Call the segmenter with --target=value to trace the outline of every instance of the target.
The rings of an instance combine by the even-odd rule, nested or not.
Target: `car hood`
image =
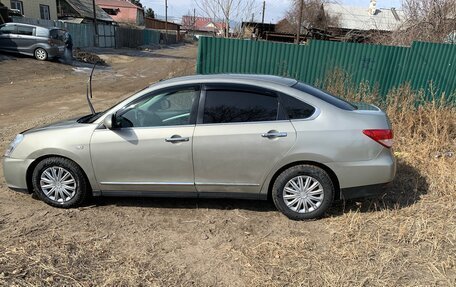
[[[22,134],[27,134],[42,131],[54,129],[70,128],[76,126],[76,125],[80,125],[82,124],[78,123],[78,119],[82,117],[76,117],[78,118],[74,118],[61,121],[42,126],[35,127],[24,131],[23,130]]]

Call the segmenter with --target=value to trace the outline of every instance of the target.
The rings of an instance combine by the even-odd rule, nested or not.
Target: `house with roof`
[[[57,20],[57,6],[55,0],[0,0],[0,2],[17,14],[25,17],[38,19],[51,20]]]
[[[96,0],[96,4],[100,7],[115,21],[121,23],[127,23],[136,25],[143,26],[145,22],[144,13],[144,9],[141,7],[135,5],[129,1],[125,0]]]
[[[406,19],[404,11],[393,8],[377,8],[376,4],[376,0],[371,0],[370,5],[365,7],[354,7],[341,4],[338,2],[330,2],[322,4],[317,12],[323,16],[318,23],[313,23],[308,19],[303,19],[300,35],[300,43],[312,39],[349,42],[362,42],[364,43],[375,42],[376,37],[387,35],[398,29],[405,29],[405,23]],[[251,22],[242,22],[242,34],[244,38],[255,39],[260,39],[269,41],[286,42],[292,43],[296,41],[297,23],[293,23],[285,18],[274,24]]]
[[[210,34],[218,36],[224,35],[227,27],[225,22],[219,21],[215,21],[214,19],[207,17],[196,17],[186,15],[188,16],[182,16],[182,29],[187,31],[191,31],[194,33],[204,34],[208,35]]]
[[[67,22],[80,23],[90,23],[94,22],[93,0],[57,0],[58,19],[63,20]],[[95,7],[96,21],[105,24],[111,24],[115,21],[101,8],[97,4]]]
[[[333,19],[336,24],[331,24],[325,29],[317,28],[309,26],[306,27],[312,38],[318,38],[337,41],[364,42],[370,42],[375,36],[388,34],[398,29],[404,28],[404,24],[406,19],[404,11],[393,8],[377,8],[376,0],[371,0],[369,7],[358,7],[343,5],[338,2],[330,3],[324,3],[322,8],[326,14]]]
[[[265,34],[269,32],[274,31],[275,27],[275,24],[267,23],[265,23],[250,21],[248,22],[242,22],[241,25],[241,31],[243,38],[257,39],[258,38],[263,39],[265,38]]]

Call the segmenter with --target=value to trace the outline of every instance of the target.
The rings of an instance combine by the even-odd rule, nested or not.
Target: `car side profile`
[[[393,136],[389,121],[385,113],[375,106],[364,104],[352,104],[313,87],[288,78],[260,75],[200,75],[177,78],[156,83],[105,111],[23,132],[16,137],[6,152],[3,162],[5,179],[9,188],[36,193],[40,199],[53,206],[67,208],[79,206],[90,193],[96,196],[149,196],[219,198],[272,199],[278,209],[291,219],[300,220],[321,217],[336,199],[346,199],[371,195],[379,192],[384,184],[393,180],[396,168],[395,161],[391,148]]]
[[[43,61],[50,59],[61,57],[63,54],[65,49],[64,38],[63,38],[65,31],[58,28],[47,28],[39,26],[17,23],[7,23],[0,26],[0,51],[22,54],[35,57],[37,59]]]

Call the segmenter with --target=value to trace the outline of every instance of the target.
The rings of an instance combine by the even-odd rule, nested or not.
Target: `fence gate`
[[[115,27],[111,25],[97,25],[98,33],[98,46],[102,48],[115,48]]]

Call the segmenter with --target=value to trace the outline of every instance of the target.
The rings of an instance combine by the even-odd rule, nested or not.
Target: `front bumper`
[[[27,170],[33,161],[32,159],[19,159],[4,157],[3,160],[3,171],[6,183],[8,187],[14,190],[23,191],[27,191],[28,187],[27,186],[26,176]]]

